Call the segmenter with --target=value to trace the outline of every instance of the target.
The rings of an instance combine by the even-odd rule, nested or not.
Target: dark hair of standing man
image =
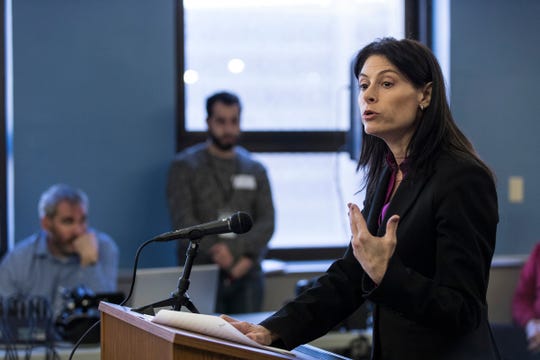
[[[206,105],[207,117],[211,117],[212,115],[213,105],[218,102],[224,103],[226,105],[238,105],[239,113],[241,112],[241,104],[240,100],[238,96],[230,92],[222,91],[223,92],[218,92],[208,97],[206,101]]]

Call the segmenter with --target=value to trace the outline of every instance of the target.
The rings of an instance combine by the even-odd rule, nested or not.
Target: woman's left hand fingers
[[[400,218],[398,215],[393,215],[387,222],[385,236],[391,238],[397,238],[397,231],[398,225]]]
[[[386,234],[382,237],[378,237],[374,236],[369,232],[366,221],[357,205],[348,203],[350,223],[352,235],[351,244],[354,255],[371,279],[377,283],[379,283],[384,275],[388,266],[388,262],[394,251],[397,241],[397,230],[399,219],[399,215],[393,215],[388,221],[386,225]]]
[[[356,237],[357,234],[368,233],[367,224],[360,210],[356,204],[348,203],[349,212],[349,216],[350,226],[353,237]]]

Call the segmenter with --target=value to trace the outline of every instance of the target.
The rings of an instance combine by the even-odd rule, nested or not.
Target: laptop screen
[[[177,289],[179,279],[182,275],[183,271],[183,267],[166,267],[162,268],[145,268],[137,270],[135,284],[131,304],[132,308],[142,307],[156,302],[170,298]],[[201,314],[214,314],[215,310],[219,269],[216,265],[193,265],[189,278],[190,282],[187,294],[191,301]],[[187,311],[186,307],[182,307],[182,311]]]

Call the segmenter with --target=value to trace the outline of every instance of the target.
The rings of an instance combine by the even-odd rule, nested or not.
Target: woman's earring
[[[424,109],[424,107],[421,103],[419,106],[422,112]]]

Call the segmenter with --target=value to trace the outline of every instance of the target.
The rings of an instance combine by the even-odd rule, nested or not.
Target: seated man
[[[6,254],[0,265],[0,296],[6,298],[12,296],[41,296],[47,298],[52,306],[53,314],[57,315],[62,309],[63,304],[62,293],[82,285],[96,293],[116,291],[118,269],[118,248],[109,236],[88,227],[87,221],[88,201],[86,194],[67,185],[59,184],[51,187],[41,195],[38,208],[41,225],[41,230],[21,242],[10,252]]]

